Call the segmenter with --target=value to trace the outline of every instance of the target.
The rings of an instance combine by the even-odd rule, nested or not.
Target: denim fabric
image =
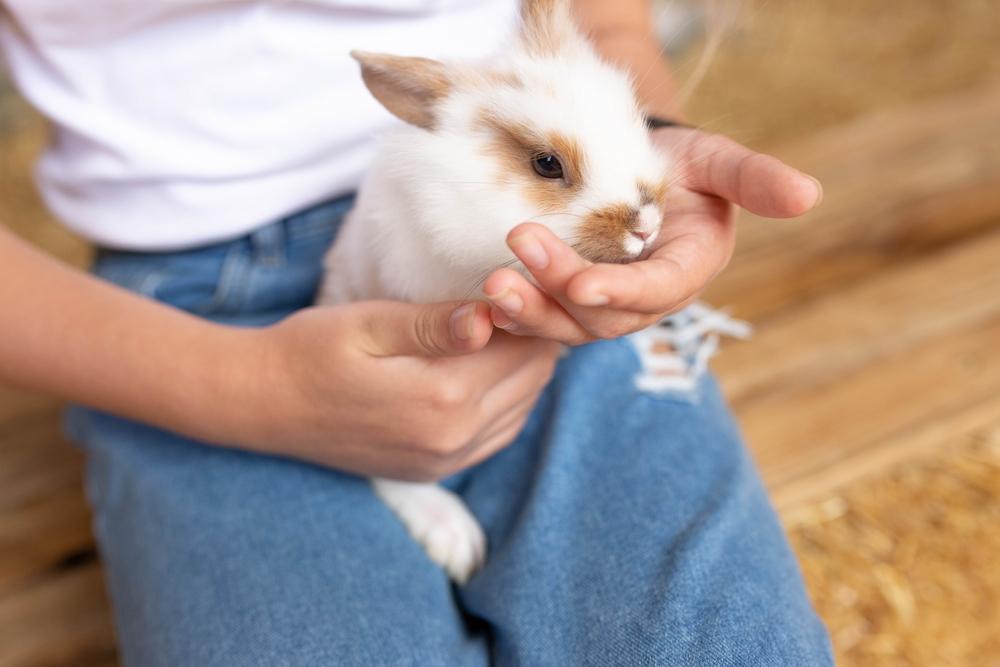
[[[68,429],[88,455],[88,493],[94,508],[96,533],[106,566],[124,664],[136,667],[391,665],[439,666],[522,665],[816,666],[832,664],[826,633],[807,600],[795,562],[713,378],[701,374],[690,391],[644,392],[634,380],[643,366],[629,338],[578,347],[563,360],[518,441],[490,460],[444,482],[463,496],[488,533],[490,553],[486,567],[463,588],[454,588],[360,478],[287,460],[206,446],[180,436],[81,408],[70,410]],[[100,253],[95,271],[111,281],[200,315],[231,324],[263,325],[311,303],[321,270],[320,260],[351,200],[341,199],[265,227],[243,239],[191,251],[163,254]]]

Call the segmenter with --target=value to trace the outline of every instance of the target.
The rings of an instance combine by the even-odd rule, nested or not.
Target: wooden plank
[[[48,252],[76,266],[88,265],[92,253],[88,245],[63,226],[56,223],[44,207],[35,187],[31,165],[48,140],[45,123],[39,115],[29,111],[23,102],[17,101],[16,131],[6,134],[0,134],[0,224],[10,228],[16,233],[43,248]]]
[[[0,667],[33,667],[72,666],[77,667],[113,663],[115,648],[112,629],[99,564],[92,563],[35,581],[19,590],[0,597]]]
[[[777,503],[785,507],[832,488],[939,441],[940,431],[970,432],[1000,412],[1000,266],[1000,231],[973,239],[946,251],[884,272],[853,287],[816,300],[765,321],[752,341],[727,346],[715,365]]]
[[[36,420],[24,422],[16,432],[0,436],[0,450],[2,454],[0,470],[0,512],[33,502],[60,488],[80,485],[82,456],[62,439],[57,422],[50,416],[43,415]]]
[[[907,433],[925,429],[936,423],[955,422],[961,412],[975,405],[1000,400],[1000,316],[986,324],[962,333],[934,340],[923,346],[867,366],[852,374],[793,394],[751,403],[737,412],[768,486],[780,494],[781,486],[795,482],[806,484],[819,478],[833,465],[848,458],[859,460],[889,439],[907,442]]]
[[[974,328],[1000,315],[1000,229],[924,260],[906,264],[847,289],[840,290],[764,322],[750,342],[728,345],[714,364],[731,402],[738,408],[749,403],[791,393],[820,384],[828,384],[882,358],[900,354],[931,339]]]
[[[43,410],[52,410],[56,404],[55,400],[42,394],[21,389],[0,383],[0,433],[8,423],[19,419],[28,413],[36,413]]]
[[[78,483],[67,485],[23,506],[0,512],[0,595],[26,580],[40,576],[68,562],[94,552],[94,543],[91,531],[89,508]]]
[[[89,513],[82,489],[82,456],[61,437],[56,413],[49,411],[17,423],[15,428],[0,435],[0,594],[22,580],[39,575],[76,554],[93,550]]]
[[[875,441],[857,450],[842,452],[837,459],[825,464],[820,468],[799,476],[772,483],[770,488],[772,501],[784,520],[794,524],[796,510],[857,480],[888,468],[904,460],[922,455],[928,451],[954,446],[980,436],[987,430],[1000,427],[1000,398],[988,398],[977,403],[959,407],[956,412],[921,422],[894,435]]]
[[[718,304],[733,304],[736,314],[756,320],[902,261],[992,228],[1000,218],[1000,86],[996,85],[944,98],[937,102],[881,112],[774,151],[791,163],[813,173],[825,183],[825,202],[815,211],[797,220],[764,221],[745,215],[736,254],[730,267],[710,286],[705,299]]]

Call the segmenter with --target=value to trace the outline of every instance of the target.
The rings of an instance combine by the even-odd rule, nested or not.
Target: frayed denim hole
[[[631,378],[632,387],[638,397],[654,401],[690,405],[699,404],[700,382],[704,373],[694,375],[685,360],[675,354],[649,350],[642,338],[637,340],[631,335],[620,340],[635,357],[637,366]]]
[[[750,337],[751,331],[749,324],[731,318],[725,313],[700,303],[695,303],[685,309],[665,318],[655,325],[626,337],[638,358],[640,369],[633,378],[634,385],[641,395],[696,403],[704,388],[702,382],[707,375],[709,361],[717,351],[721,335],[744,339]]]

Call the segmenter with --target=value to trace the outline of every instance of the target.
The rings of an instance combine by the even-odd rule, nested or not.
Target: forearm
[[[630,71],[636,83],[636,93],[643,110],[648,114],[675,119],[681,118],[682,114],[675,98],[676,90],[669,65],[653,26],[651,9],[649,0],[624,0],[612,3],[605,0],[573,0],[575,14],[581,26],[592,38],[599,53],[609,61]]]
[[[0,312],[4,313],[0,339],[0,379],[54,394],[62,398],[211,441],[223,442],[232,435],[228,427],[236,421],[234,413],[247,397],[235,393],[248,392],[255,378],[238,376],[249,373],[255,364],[238,365],[232,361],[250,340],[237,330],[212,324],[131,294],[64,265],[39,252],[0,228]]]

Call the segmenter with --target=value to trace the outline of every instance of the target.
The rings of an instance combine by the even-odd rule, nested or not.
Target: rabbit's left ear
[[[386,109],[405,122],[427,129],[432,129],[435,124],[437,103],[448,95],[453,85],[446,66],[438,61],[419,57],[407,57],[358,51],[352,51],[351,56],[361,64],[363,81],[371,93]]]
[[[573,19],[569,0],[521,0],[520,6],[521,26],[521,43],[528,52],[537,56],[552,56],[577,50],[584,46],[585,42]]]

